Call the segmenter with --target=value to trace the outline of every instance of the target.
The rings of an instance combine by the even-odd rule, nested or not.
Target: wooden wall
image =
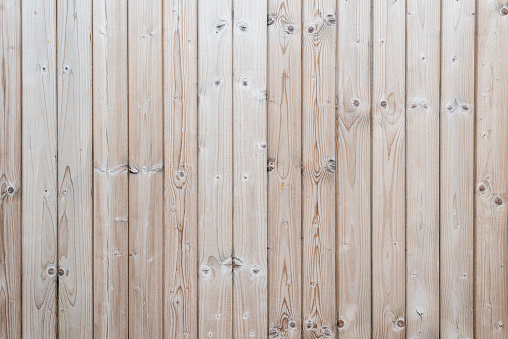
[[[0,338],[508,338],[508,48],[508,2],[493,0],[0,0]]]

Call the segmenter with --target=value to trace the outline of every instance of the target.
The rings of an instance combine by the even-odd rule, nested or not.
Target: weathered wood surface
[[[300,338],[302,328],[301,305],[301,211],[301,55],[301,0],[270,0],[268,10],[268,75],[268,146],[267,150],[268,160],[267,166],[268,176],[268,273],[269,280],[268,293],[268,317],[269,335],[273,336],[277,335],[283,338]]]
[[[406,316],[407,322],[406,337],[411,338],[425,337],[432,338],[439,337],[439,259],[439,220],[439,148],[440,66],[440,0],[421,1],[417,0],[407,0],[406,58],[406,245]]]
[[[82,0],[1,0],[0,124],[0,337],[195,338],[421,338],[426,337],[505,338],[508,324],[508,114],[508,67],[504,59],[508,51],[508,5],[495,0],[387,0],[270,0],[263,2],[240,0]]]

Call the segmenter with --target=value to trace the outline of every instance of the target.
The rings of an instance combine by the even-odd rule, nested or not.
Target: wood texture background
[[[508,28],[508,4],[497,0],[126,0],[0,0],[0,105],[0,338],[508,338]]]

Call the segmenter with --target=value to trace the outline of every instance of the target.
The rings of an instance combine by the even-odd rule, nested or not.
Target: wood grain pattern
[[[129,108],[129,280],[129,337],[134,338],[158,338],[163,336],[163,308],[164,300],[163,285],[164,267],[163,254],[163,161],[163,83],[162,24],[162,2],[143,0],[132,0],[128,2]]]
[[[268,161],[267,168],[268,174],[268,307],[269,336],[284,338],[299,338],[302,330],[301,311],[301,162],[301,38],[302,31],[301,22],[301,0],[270,0],[268,14],[268,147],[267,151]]]
[[[256,337],[265,338],[267,331],[267,213],[267,100],[267,10],[266,3],[242,0],[233,0],[234,13],[233,18],[233,161],[233,251],[234,255],[233,266],[233,337],[238,338]]]
[[[371,21],[363,18],[371,17],[371,0],[339,1],[337,68],[337,162],[336,204],[337,208],[337,259],[336,272],[338,284],[337,302],[338,310],[337,315],[340,338],[371,338],[371,313],[371,288],[372,284],[371,267],[371,163],[372,159],[371,146]]]
[[[440,149],[441,159],[440,177],[441,181],[441,228],[440,279],[441,301],[440,310],[441,338],[473,338],[474,319],[473,314],[473,288],[474,216],[474,207],[473,203],[474,193],[474,100],[475,38],[475,0],[462,1],[448,0],[442,3],[441,98],[441,145]]]
[[[44,337],[51,338],[57,336],[57,211],[57,106],[56,85],[57,81],[56,42],[56,2],[49,0],[25,0],[22,4],[22,75],[22,105],[23,109],[22,130],[22,176],[23,188],[22,211],[22,263],[23,267],[22,280],[22,334],[24,338]]]
[[[21,254],[21,189],[21,67],[21,2],[17,0],[4,0],[0,9],[0,25],[1,29],[0,38],[0,54],[2,61],[0,72],[1,85],[0,92],[0,107],[2,111],[0,115],[0,253],[0,338],[20,338],[22,325],[21,302]]]
[[[198,174],[199,178],[198,187],[199,209],[198,213],[199,241],[199,338],[232,338],[232,315],[233,311],[232,298],[232,274],[233,264],[232,260],[233,180],[233,130],[232,97],[233,88],[232,75],[232,36],[233,24],[231,0],[199,1],[198,25],[199,29],[198,40],[198,90],[199,98],[198,121],[199,133]]]
[[[126,338],[128,334],[128,203],[128,96],[127,33],[127,3],[122,0],[108,1],[94,0],[93,7],[93,146],[94,231],[93,235],[94,257],[94,338]]]
[[[405,165],[405,29],[406,5],[405,1],[374,1],[373,14],[373,154],[373,191],[372,195],[373,219],[373,249],[373,338],[405,338]]]
[[[508,230],[507,223],[508,175],[506,171],[508,167],[508,115],[506,111],[508,104],[508,66],[504,60],[508,50],[505,38],[508,34],[508,7],[495,0],[478,1],[477,36],[477,76],[476,99],[477,108],[476,121],[476,169],[475,268],[475,336],[479,338],[506,338],[508,334],[508,270]]]
[[[336,337],[336,318],[335,255],[335,172],[336,168],[335,129],[335,79],[336,45],[336,2],[329,0],[315,0],[303,2],[302,93],[302,141],[303,163],[302,198],[303,268],[302,280],[303,316],[303,338]]]
[[[59,298],[58,327],[60,337],[88,338],[93,336],[93,290],[92,267],[92,39],[92,0],[75,2],[57,1],[57,61],[58,177],[58,294]]]
[[[406,270],[406,307],[407,329],[406,336],[410,338],[431,337],[439,337],[439,254],[439,151],[440,63],[440,1],[436,0],[421,1],[417,0],[407,0],[406,61]]]
[[[165,223],[164,268],[164,338],[197,338],[197,303],[198,299],[197,282],[198,277],[197,266],[197,135],[197,25],[195,19],[197,15],[197,0],[175,0],[163,2],[164,20],[164,124],[164,163],[164,217]]]

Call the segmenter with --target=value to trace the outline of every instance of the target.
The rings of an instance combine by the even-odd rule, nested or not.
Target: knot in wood
[[[328,338],[332,336],[332,332],[331,329],[325,326],[323,327],[322,327],[320,332],[323,337]]]
[[[61,278],[64,274],[66,272],[61,268],[59,268],[58,270],[58,274]]]
[[[344,328],[345,324],[344,320],[340,319],[339,319],[337,323],[337,327],[340,329]]]
[[[296,321],[294,320],[290,320],[288,323],[288,325],[289,329],[294,330],[296,330]]]
[[[268,159],[267,170],[269,172],[275,169],[275,161],[270,159],[269,161]]]
[[[307,29],[307,32],[310,34],[314,34],[316,31],[316,24],[310,24]]]
[[[260,275],[261,270],[258,266],[254,265],[253,265],[250,270],[250,272],[252,276],[256,276]]]
[[[222,79],[215,79],[213,82],[213,83],[215,87],[219,87],[221,85]]]
[[[493,199],[494,204],[499,207],[503,205],[503,199],[498,195],[496,195]]]
[[[336,169],[336,167],[335,160],[333,159],[328,159],[327,162],[327,167],[326,167],[329,172],[334,173]]]
[[[508,15],[508,8],[507,8],[503,6],[500,11],[500,13],[503,17],[504,16]]]
[[[7,189],[7,193],[11,195],[15,192],[15,190],[13,186],[8,186]]]
[[[247,87],[249,84],[249,82],[247,78],[243,78],[242,77],[241,82],[244,87]]]
[[[277,327],[272,327],[271,329],[270,327],[268,334],[270,338],[275,338],[279,336],[280,332],[279,328]]]
[[[328,14],[325,19],[326,23],[331,26],[336,24],[336,18],[334,14]]]
[[[267,16],[267,25],[273,25],[275,22],[275,14],[273,13],[269,13]]]
[[[397,320],[396,324],[398,328],[403,328],[405,325],[405,323],[403,319],[398,319],[400,320]]]
[[[290,24],[291,25],[288,25],[286,29],[289,34],[293,34],[295,30],[294,26]]]
[[[226,22],[222,20],[221,21],[217,21],[215,24],[215,33],[217,34],[221,32],[223,29],[224,31],[225,25],[226,27]]]
[[[382,100],[380,103],[380,104],[382,108],[386,108],[387,107],[387,103],[386,100]]]
[[[314,324],[312,320],[307,320],[305,326],[306,330],[310,331],[311,330],[314,328]]]
[[[49,274],[47,275],[53,276],[55,274],[55,270],[52,266],[51,268],[49,268],[47,272]]]
[[[203,276],[208,276],[211,272],[211,268],[207,265],[203,265],[201,268],[201,272]]]
[[[353,102],[353,106],[358,107],[359,107],[360,103],[359,100],[355,99]]]
[[[248,27],[247,23],[243,22],[239,22],[237,26],[240,31],[242,32],[246,32],[248,31]]]

